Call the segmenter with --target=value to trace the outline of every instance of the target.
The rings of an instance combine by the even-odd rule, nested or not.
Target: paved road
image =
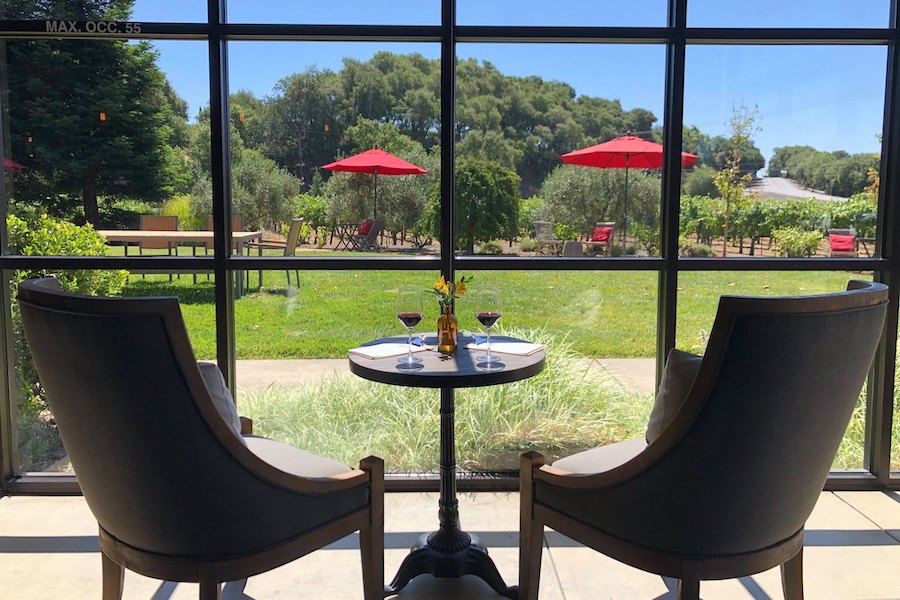
[[[748,187],[748,191],[756,194],[763,199],[769,198],[773,199],[794,198],[806,199],[811,197],[816,199],[840,201],[848,199],[843,197],[835,196],[812,190],[793,180],[781,177],[764,177]]]

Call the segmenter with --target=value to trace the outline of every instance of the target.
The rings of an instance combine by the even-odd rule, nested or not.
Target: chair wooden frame
[[[703,556],[680,555],[662,551],[623,539],[578,520],[553,507],[535,500],[535,487],[538,482],[557,489],[577,493],[613,491],[643,475],[666,457],[686,435],[706,403],[723,363],[724,352],[730,336],[730,325],[736,315],[751,312],[775,315],[789,313],[814,314],[879,306],[883,309],[887,302],[887,287],[879,283],[851,281],[847,292],[798,298],[760,298],[722,297],[703,362],[694,384],[675,418],[656,440],[636,456],[607,471],[591,474],[577,474],[544,464],[544,457],[535,451],[522,455],[520,467],[520,600],[537,600],[544,526],[551,528],[621,562],[648,572],[679,579],[677,598],[681,600],[698,600],[700,581],[748,576],[780,565],[785,600],[801,600],[803,596],[803,528],[763,548],[740,554]]]
[[[250,242],[247,244],[248,252],[252,249],[257,249],[259,257],[263,256],[263,250],[268,249],[283,251],[283,256],[288,257],[295,256],[296,249],[300,241],[300,234],[304,221],[303,217],[290,220],[291,221],[285,241],[264,240],[257,242]],[[285,271],[287,279],[287,286],[291,287],[291,269]],[[299,269],[293,269],[295,276],[296,286],[299,286]],[[261,288],[263,277],[263,271],[260,270],[258,274]]]
[[[610,227],[612,230],[609,238],[607,242],[595,242],[589,239],[585,242],[585,248],[584,253],[587,255],[599,256],[604,255],[609,255],[610,251],[610,243],[613,241],[615,232],[615,222],[597,222],[595,227]]]
[[[215,407],[199,371],[181,314],[177,298],[101,298],[62,293],[55,278],[24,281],[19,285],[19,301],[26,316],[31,312],[30,323],[39,318],[42,310],[80,315],[155,316],[161,319],[173,354],[198,412],[224,451],[244,469],[258,479],[288,495],[320,496],[325,504],[329,496],[364,487],[368,489],[368,505],[287,539],[274,540],[261,551],[237,552],[230,556],[168,556],[146,551],[112,535],[99,522],[102,559],[103,600],[121,600],[125,568],[146,576],[166,580],[200,583],[200,600],[218,600],[221,596],[221,582],[238,580],[273,569],[296,559],[354,532],[359,530],[364,596],[366,600],[382,599],[384,592],[384,465],[382,459],[371,456],[361,460],[358,468],[332,476],[312,478],[298,476],[275,467],[254,454],[231,430]],[[94,489],[87,500],[109,492]],[[73,464],[87,456],[73,456]],[[41,364],[36,354],[35,361],[40,372]]]
[[[351,234],[350,239],[351,249],[357,251],[379,251],[380,247],[377,241],[378,236],[382,233],[384,226],[384,219],[377,218],[372,220],[372,224],[369,230],[365,235],[359,234]]]

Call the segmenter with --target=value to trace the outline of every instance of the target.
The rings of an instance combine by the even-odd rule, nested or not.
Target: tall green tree
[[[473,254],[475,243],[511,237],[517,234],[518,207],[521,199],[519,192],[520,179],[515,172],[494,162],[474,160],[460,160],[455,171],[455,184],[456,192],[454,218],[458,245],[468,254]],[[426,228],[434,237],[439,237],[440,222],[439,215],[440,188],[436,184],[430,191],[426,213],[422,218]]]
[[[7,42],[7,76],[11,146],[15,155],[24,156],[31,170],[40,174],[29,179],[36,185],[19,185],[19,193],[80,195],[86,219],[95,225],[99,220],[98,195],[132,195],[148,200],[160,200],[173,191],[173,170],[178,164],[166,147],[184,131],[174,131],[172,123],[182,118],[180,104],[156,64],[157,54],[147,42],[129,43],[121,41],[24,40]],[[62,15],[72,18],[94,20],[127,19],[133,2],[124,0],[84,0],[76,2],[37,1],[19,2],[7,9],[7,17],[54,18]]]

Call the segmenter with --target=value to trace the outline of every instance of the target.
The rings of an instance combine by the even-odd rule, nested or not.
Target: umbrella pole
[[[626,155],[625,178],[624,200],[623,205],[623,217],[622,240],[622,257],[626,256],[627,252],[626,253],[627,248],[626,243],[628,214],[627,213],[628,189],[628,173],[629,169],[628,165],[630,157]]]
[[[373,212],[373,219],[377,218],[377,167],[373,170],[374,184],[374,191]]]

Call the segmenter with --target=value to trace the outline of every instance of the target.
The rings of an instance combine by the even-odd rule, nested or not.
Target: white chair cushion
[[[207,361],[198,361],[197,364],[205,384],[211,396],[216,409],[238,438],[241,439],[241,424],[233,398],[216,363]]]
[[[669,353],[657,396],[649,419],[645,437],[648,444],[656,440],[662,432],[669,424],[680,409],[693,384],[702,362],[702,357],[673,348]]]
[[[352,470],[349,466],[329,458],[316,455],[270,439],[254,436],[247,436],[243,438],[249,449],[257,456],[274,467],[297,476],[311,478],[331,476]]]
[[[590,474],[608,471],[626,462],[639,454],[648,446],[647,442],[642,438],[634,438],[585,451],[557,460],[552,466],[575,473],[584,474]]]

